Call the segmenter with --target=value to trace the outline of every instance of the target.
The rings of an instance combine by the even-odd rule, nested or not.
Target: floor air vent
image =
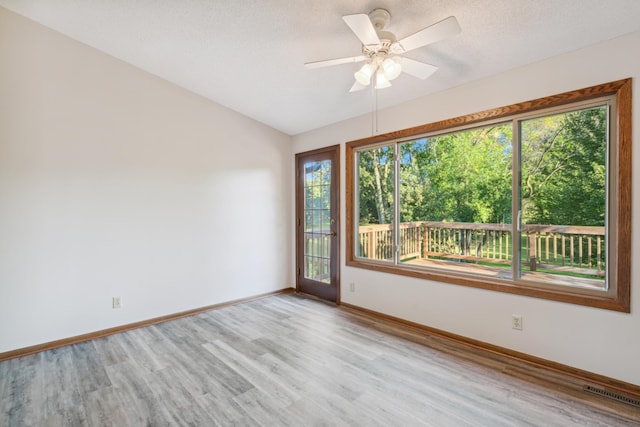
[[[582,390],[592,393],[600,395],[604,397],[624,403],[640,408],[640,400],[631,398],[618,394],[600,389],[589,385],[585,385]]]

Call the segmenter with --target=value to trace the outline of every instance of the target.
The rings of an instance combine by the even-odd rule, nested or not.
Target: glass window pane
[[[304,233],[304,238],[305,244],[304,246],[305,250],[304,254],[307,255],[313,255],[313,234],[311,233]]]
[[[406,142],[400,145],[400,261],[408,264],[504,278],[512,277],[512,123],[505,123]]]
[[[305,221],[304,225],[304,230],[307,231],[312,231],[312,226],[311,226],[313,219],[313,211],[307,210],[305,210],[304,215],[304,221]]]
[[[321,203],[320,207],[323,209],[329,209],[330,207],[330,185],[326,184],[322,186],[322,187],[320,203]]]
[[[331,160],[309,162],[304,165],[304,193],[305,197],[304,216],[304,251],[305,256],[304,267],[304,277],[330,284],[330,238],[328,238],[331,211],[330,198],[331,172]]]
[[[329,232],[330,213],[328,210],[324,209],[318,211],[319,221],[319,225],[318,230],[322,232],[323,233],[327,233]]]
[[[312,189],[313,187],[305,185],[304,190],[305,209],[309,209],[313,208],[313,198]]]
[[[599,289],[606,289],[606,246],[605,238],[607,165],[608,107],[602,106],[532,119],[520,122],[521,142],[520,159],[521,163],[520,204],[522,223],[522,230],[519,243],[521,248],[521,277],[526,280]]]
[[[393,145],[387,145],[357,152],[357,179],[358,185],[357,190],[358,198],[356,256],[362,258],[393,261],[393,253],[394,187],[394,170],[393,155],[394,149]]]
[[[329,259],[330,257],[330,249],[331,237],[327,236],[326,235],[323,239],[323,251],[321,255],[323,257]]]

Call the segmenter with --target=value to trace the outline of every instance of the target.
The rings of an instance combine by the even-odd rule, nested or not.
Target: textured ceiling
[[[456,16],[462,28],[461,35],[410,52],[405,56],[436,65],[440,69],[426,81],[404,74],[394,81],[393,87],[379,91],[379,108],[386,107],[625,34],[640,30],[640,1],[636,0],[320,0],[8,0],[0,0],[0,5],[75,39],[284,132],[292,135],[369,112],[373,103],[370,91],[349,93],[358,64],[345,64],[329,68],[309,70],[302,65],[306,62],[360,54],[360,43],[341,19],[342,15],[367,12],[379,7],[389,10],[392,16],[388,30],[401,38],[451,15]]]

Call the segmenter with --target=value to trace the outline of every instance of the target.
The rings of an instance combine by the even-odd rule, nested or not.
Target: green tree
[[[607,116],[606,107],[600,107],[529,120],[522,123],[522,182],[521,189],[523,221],[527,223],[581,225],[604,225],[605,217],[606,152]]]
[[[444,134],[400,144],[400,221],[447,221],[451,222],[512,223],[512,140],[511,123]],[[521,147],[520,160],[522,175],[520,192],[524,222],[541,224],[604,225],[605,207],[607,110],[602,107],[521,121]],[[394,169],[392,144],[359,152],[359,198],[360,224],[376,223],[381,224],[390,223],[393,218]]]
[[[385,146],[359,152],[358,157],[359,198],[360,224],[387,224],[391,222],[393,218],[393,200],[394,176],[393,153],[393,146]]]
[[[501,222],[510,220],[511,202],[511,168],[510,153],[511,149],[510,126],[504,125],[453,133],[432,138],[426,138],[401,145],[401,221],[421,220],[467,222]]]

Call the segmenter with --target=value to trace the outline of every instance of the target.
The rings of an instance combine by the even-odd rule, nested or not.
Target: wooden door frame
[[[341,260],[340,255],[340,250],[341,244],[340,237],[341,233],[340,222],[340,193],[341,189],[340,184],[340,144],[295,154],[295,255],[296,261],[295,272],[296,292],[301,292],[300,287],[300,278],[302,277],[303,261],[304,256],[302,252],[304,235],[301,229],[303,221],[304,205],[304,197],[302,181],[302,174],[299,167],[301,157],[305,157],[328,153],[333,154],[332,175],[332,188],[336,190],[332,201],[332,205],[335,221],[332,231],[335,231],[335,254],[332,255],[331,262],[336,288],[336,298],[335,303],[340,304],[341,291],[340,282],[340,264]]]

